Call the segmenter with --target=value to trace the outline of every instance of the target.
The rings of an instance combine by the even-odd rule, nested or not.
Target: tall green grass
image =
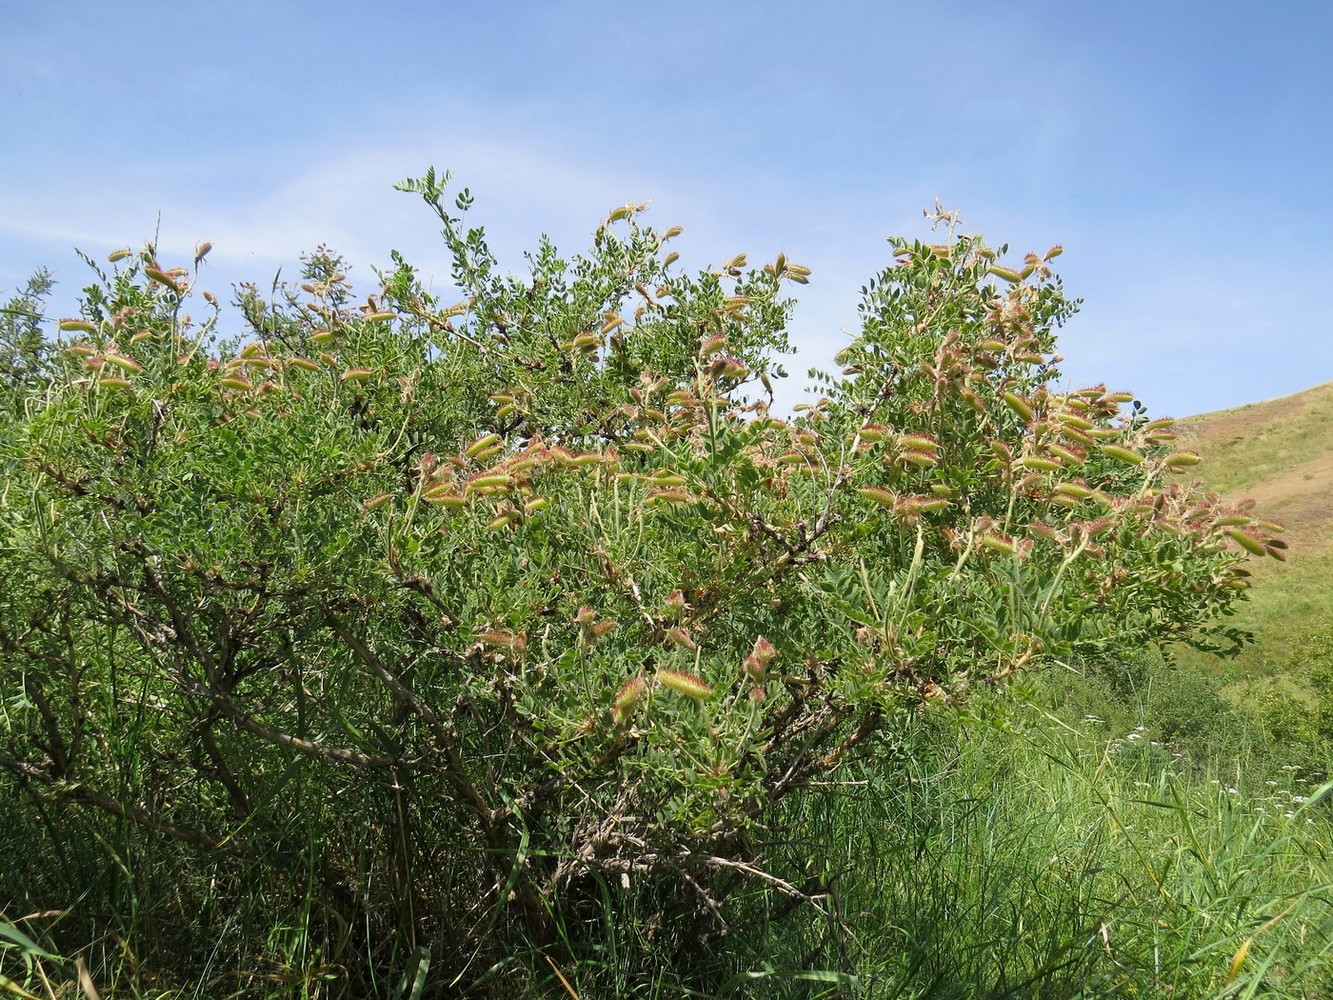
[[[816,861],[840,919],[806,920],[798,931],[774,923],[758,936],[771,944],[781,942],[774,968],[829,968],[856,973],[862,995],[888,998],[1323,997],[1333,988],[1333,859],[1324,789],[1310,787],[1296,771],[1286,771],[1286,783],[1249,782],[1242,768],[1200,775],[1139,728],[1107,738],[1099,722],[1067,728],[1043,713],[1030,710],[997,727],[993,719],[927,728],[893,753],[893,765],[852,778],[788,819],[799,851],[786,853],[788,865],[800,865],[800,842],[833,844],[833,853]]]
[[[895,742],[886,742],[878,765],[834,776],[792,807],[755,847],[755,866],[809,898],[795,901],[774,882],[754,878],[724,927],[708,918],[688,922],[695,937],[645,919],[651,899],[605,884],[592,917],[602,926],[601,944],[573,944],[577,934],[509,956],[503,968],[477,969],[471,984],[480,993],[503,981],[514,996],[645,997],[697,996],[935,998],[1316,998],[1333,996],[1333,829],[1326,794],[1295,768],[1250,771],[1240,757],[1224,768],[1200,769],[1141,727],[1090,719],[1070,723],[1036,709],[983,705],[964,717],[941,710]],[[282,900],[264,885],[228,887],[229,908],[209,914],[206,880],[179,887],[178,899],[164,893],[166,856],[143,855],[124,871],[118,897],[108,896],[112,872],[79,867],[66,882],[67,905],[59,916],[30,917],[8,908],[0,925],[0,973],[35,996],[82,997],[72,959],[82,959],[105,997],[347,996],[326,946],[313,940],[299,898]],[[417,965],[399,981],[379,984],[377,996],[454,995]],[[2,884],[12,888],[15,842],[0,846]],[[551,900],[554,921],[590,919]],[[56,864],[30,855],[22,864]],[[51,959],[58,941],[66,962]]]

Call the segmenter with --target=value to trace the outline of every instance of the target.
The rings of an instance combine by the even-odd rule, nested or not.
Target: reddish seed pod
[[[697,644],[687,631],[679,627],[672,627],[666,631],[667,638],[675,645],[690,651],[696,651],[698,648]]]

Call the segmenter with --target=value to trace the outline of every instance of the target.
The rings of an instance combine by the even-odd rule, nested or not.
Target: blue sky
[[[160,221],[163,258],[183,258],[203,238],[214,242],[204,286],[224,294],[230,282],[294,274],[299,253],[326,242],[348,255],[364,292],[393,247],[442,280],[447,273],[429,213],[392,183],[431,164],[449,169],[478,196],[474,215],[515,270],[542,231],[576,251],[612,206],[652,198],[652,222],[685,225],[684,262],[706,267],[745,249],[755,261],[783,252],[816,271],[795,314],[793,383],[812,365],[827,368],[855,321],[859,286],[888,262],[887,235],[927,236],[921,210],[939,198],[973,230],[1020,253],[1062,242],[1066,289],[1086,302],[1061,339],[1068,381],[1134,389],[1156,414],[1184,415],[1277,396],[1333,379],[1333,323],[1325,297],[1333,292],[1333,58],[1333,5],[1317,2],[956,2],[510,3],[190,2],[149,6],[7,0],[0,24],[0,291],[16,287],[37,264],[54,269],[67,304],[85,278],[71,248],[97,254],[151,238]]]

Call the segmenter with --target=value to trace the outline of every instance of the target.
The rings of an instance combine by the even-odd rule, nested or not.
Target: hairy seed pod
[[[870,501],[884,507],[892,508],[897,502],[899,498],[898,494],[893,491],[883,487],[873,486],[867,486],[857,489],[858,494]]]
[[[369,369],[361,368],[352,368],[343,372],[340,377],[341,381],[346,382],[358,382],[365,381],[371,377],[373,373]]]
[[[702,678],[685,671],[674,669],[661,669],[656,672],[656,680],[669,689],[692,699],[701,700],[712,693],[712,688]]]
[[[1060,470],[1063,466],[1059,461],[1053,459],[1040,456],[1026,456],[1018,460],[1018,464],[1022,467],[1028,469],[1052,472]]]
[[[569,350],[577,354],[591,353],[597,351],[601,345],[601,339],[600,335],[591,331],[586,331],[579,334],[569,342]]]
[[[642,502],[645,507],[667,506],[691,503],[692,497],[685,491],[680,489],[657,489],[651,492]]]
[[[699,353],[701,358],[707,358],[717,354],[725,350],[727,346],[727,340],[725,336],[719,334],[707,337],[702,340]]]
[[[938,459],[934,454],[917,451],[906,451],[898,456],[898,461],[920,468],[929,468],[938,464]]]
[[[1144,456],[1140,453],[1131,449],[1104,443],[1101,447],[1102,452],[1109,457],[1121,462],[1132,465],[1140,465],[1144,460]]]
[[[761,664],[766,667],[772,663],[777,655],[776,647],[765,637],[761,635],[755,641],[750,655]]]
[[[1070,482],[1066,482],[1060,484],[1056,489],[1058,494],[1072,497],[1081,500],[1086,500],[1091,499],[1096,495],[1093,490],[1081,484]]]
[[[909,450],[927,452],[936,450],[939,446],[938,441],[932,437],[924,435],[904,435],[898,439],[901,446]]]
[[[643,702],[647,689],[647,685],[644,677],[635,677],[624,682],[617,691],[612,704],[612,714],[613,722],[617,725],[623,725],[630,719],[635,709]]]
[[[1202,460],[1198,454],[1190,452],[1178,452],[1166,457],[1165,464],[1168,468],[1177,470],[1194,466],[1200,463]]]
[[[1266,550],[1263,544],[1252,536],[1233,527],[1227,533],[1235,542],[1248,552],[1257,556],[1266,555]]]
[[[1086,456],[1075,450],[1055,442],[1048,444],[1049,452],[1053,455],[1064,461],[1076,466],[1084,463]]]
[[[127,372],[134,373],[142,372],[142,367],[138,362],[133,359],[123,355],[111,352],[107,352],[104,356],[105,362]]]
[[[1002,393],[1002,399],[1011,410],[1026,422],[1030,422],[1033,418],[1033,411],[1028,403],[1018,395],[1011,391],[1006,391]]]
[[[506,473],[492,473],[474,477],[468,481],[466,485],[468,489],[495,487],[501,486],[506,487],[513,483],[513,477]]]
[[[679,627],[672,627],[666,631],[666,636],[674,645],[692,652],[698,649],[697,644],[687,631]]]
[[[995,535],[983,535],[978,541],[986,549],[1002,554],[1011,555],[1017,554],[1017,547],[1013,541],[1003,536]]]
[[[465,453],[468,457],[474,457],[482,451],[494,445],[500,440],[498,434],[492,433],[488,433],[476,439],[466,448]]]
[[[163,286],[172,292],[178,295],[181,293],[181,289],[174,278],[167,273],[158,268],[150,267],[145,267],[144,272],[145,276],[154,282]]]

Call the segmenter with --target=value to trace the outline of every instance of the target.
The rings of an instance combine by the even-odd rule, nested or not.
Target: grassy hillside
[[[1328,566],[1333,553],[1333,383],[1326,383],[1290,396],[1199,416],[1182,422],[1190,444],[1204,457],[1199,478],[1208,486],[1237,499],[1254,498],[1257,511],[1286,525],[1290,556],[1287,563],[1255,562],[1253,598],[1241,614],[1241,623],[1261,635],[1260,645],[1242,655],[1235,666],[1246,673],[1267,672],[1298,652],[1298,643],[1307,632],[1333,621],[1333,575]]]

